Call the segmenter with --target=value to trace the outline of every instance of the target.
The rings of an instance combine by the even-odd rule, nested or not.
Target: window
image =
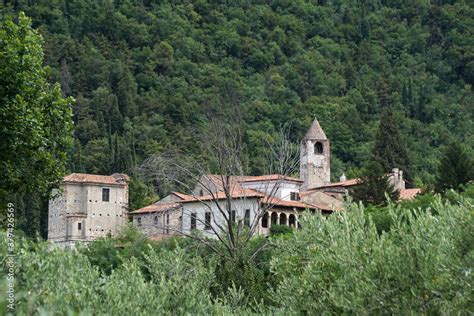
[[[191,230],[195,230],[197,226],[197,215],[196,213],[192,213],[191,216],[190,228]]]
[[[203,190],[201,189],[199,193],[200,197],[201,196],[205,195],[203,194]]]
[[[167,234],[169,233],[169,226],[170,220],[169,213],[166,213],[165,218],[166,227],[164,231],[166,235]]]
[[[250,209],[246,209],[245,212],[244,220],[244,224],[246,227],[250,227]]]
[[[158,216],[154,216],[154,225],[157,225],[158,223]]]
[[[290,200],[297,201],[299,201],[300,200],[299,193],[297,192],[290,192]]]
[[[235,223],[236,217],[236,212],[235,210],[231,210],[230,215],[230,221],[231,223]]]
[[[137,225],[140,226],[141,226],[141,217],[137,217]]]
[[[78,223],[78,230],[80,231],[82,228],[82,223]]]
[[[110,193],[110,189],[108,188],[102,188],[102,201],[107,202],[109,202]]]
[[[205,230],[210,230],[211,228],[211,212],[206,212],[205,215]]]
[[[314,153],[317,154],[323,154],[323,144],[319,142],[317,142],[314,147]]]

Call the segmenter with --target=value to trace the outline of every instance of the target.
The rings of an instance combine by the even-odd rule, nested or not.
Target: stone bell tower
[[[329,142],[317,119],[315,118],[311,126],[302,140],[300,144],[300,179],[304,181],[301,190],[305,190],[325,185],[330,183],[330,149]]]

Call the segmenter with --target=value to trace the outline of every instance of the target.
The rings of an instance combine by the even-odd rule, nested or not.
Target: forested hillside
[[[65,96],[74,96],[75,143],[69,158],[70,171],[99,173],[126,172],[130,174],[151,154],[175,148],[190,156],[200,155],[195,135],[204,132],[211,117],[238,123],[245,132],[250,169],[255,175],[262,171],[265,162],[260,154],[267,138],[272,136],[282,124],[291,123],[292,141],[298,142],[314,117],[318,118],[331,142],[333,179],[337,179],[342,173],[354,176],[369,157],[383,107],[393,107],[414,168],[414,183],[428,185],[433,182],[441,148],[454,138],[472,147],[474,62],[474,6],[468,1],[323,0],[315,1],[140,1],[45,0],[41,1],[16,1],[9,8],[27,13],[43,37],[46,62],[52,69],[50,80],[60,82]]]

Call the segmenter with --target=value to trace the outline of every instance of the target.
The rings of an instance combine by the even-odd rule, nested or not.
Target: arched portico
[[[287,225],[287,215],[284,213],[280,213],[279,220],[279,224],[282,225]]]

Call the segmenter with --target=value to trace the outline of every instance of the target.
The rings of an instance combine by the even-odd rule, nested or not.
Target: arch
[[[271,223],[272,225],[277,224],[278,224],[278,214],[276,212],[272,212],[271,215]]]
[[[287,215],[285,213],[281,213],[280,215],[279,224],[282,225],[287,225]]]
[[[288,223],[289,221],[289,226],[290,226],[294,227],[296,223],[296,216],[294,214],[290,214],[289,216]]]
[[[268,228],[268,212],[265,212],[265,213],[262,218],[262,223],[261,221],[262,228]]]
[[[322,143],[320,142],[316,142],[314,148],[314,153],[317,154],[323,154],[323,150],[324,148]]]

